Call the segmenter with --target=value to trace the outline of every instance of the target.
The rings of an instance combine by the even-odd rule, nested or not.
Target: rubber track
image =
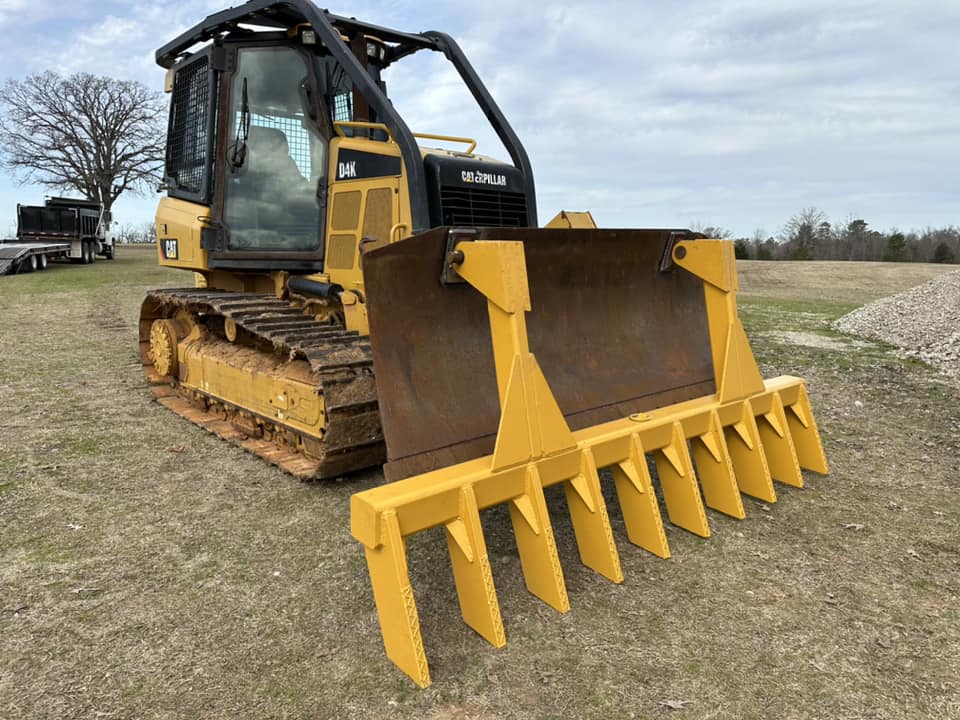
[[[379,415],[369,339],[355,332],[320,322],[272,295],[218,291],[204,288],[151,290],[143,304],[140,322],[140,348],[146,374],[157,400],[173,411],[224,439],[238,445],[302,479],[309,480],[340,476],[348,472],[384,463],[386,454]],[[320,441],[323,451],[320,457],[303,453],[288,444],[249,436],[228,420],[222,412],[205,410],[179,393],[169,381],[156,373],[149,352],[149,334],[153,320],[171,317],[182,309],[203,317],[219,316],[232,319],[238,327],[275,352],[293,359],[302,358],[308,362],[317,380],[317,391],[324,399],[327,423]],[[262,417],[268,425],[281,425],[270,417]],[[286,432],[301,435],[294,429],[282,426]]]

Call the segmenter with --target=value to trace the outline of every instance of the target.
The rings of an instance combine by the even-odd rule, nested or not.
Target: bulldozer
[[[828,467],[804,382],[793,376],[762,379],[738,314],[733,244],[684,229],[599,229],[588,212],[562,212],[540,229],[531,163],[520,140],[456,42],[442,32],[407,33],[328,13],[306,0],[253,0],[208,17],[156,51],[171,95],[164,186],[156,217],[159,263],[194,273],[192,287],[151,291],[143,302],[139,326],[140,354],[153,396],[170,410],[302,479],[320,480],[383,464],[385,483],[351,497],[350,532],[363,545],[387,656],[419,686],[431,683],[405,551],[406,536],[443,526],[465,623],[497,648],[506,641],[479,512],[508,504],[525,583],[533,594],[562,613],[570,608],[544,490],[562,484],[582,563],[616,583],[624,580],[602,485],[612,483],[629,542],[665,559],[670,555],[660,506],[674,525],[706,538],[710,533],[706,508],[743,519],[742,494],[775,502],[775,481],[802,488],[802,468],[826,475]],[[474,139],[411,131],[389,99],[383,72],[421,51],[439,52],[451,63],[510,157],[506,162],[477,153]]]

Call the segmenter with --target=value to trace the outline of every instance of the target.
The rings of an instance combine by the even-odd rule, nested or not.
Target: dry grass
[[[738,265],[741,293],[746,296],[795,300],[800,299],[816,300],[820,298],[859,305],[914,287],[942,274],[957,270],[957,265],[941,264],[820,261],[784,262],[742,261]]]
[[[573,610],[561,617],[525,592],[506,512],[487,510],[483,521],[510,645],[496,651],[460,623],[443,536],[433,532],[410,538],[408,554],[435,685],[420,692],[384,658],[361,549],[348,532],[349,496],[380,481],[378,471],[333,484],[303,485],[182,421],[148,400],[135,349],[137,309],[146,287],[189,284],[190,275],[157,269],[146,251],[122,248],[117,261],[0,279],[0,696],[2,718],[499,718],[503,717],[842,718],[960,717],[959,559],[956,527],[960,526],[960,406],[957,387],[873,344],[844,350],[794,342],[827,332],[824,323],[867,295],[899,290],[907,273],[940,269],[848,264],[832,269],[832,280],[793,263],[746,267],[744,314],[766,374],[793,373],[808,378],[833,474],[810,478],[805,491],[780,488],[780,502],[767,508],[748,500],[745,522],[709,513],[714,536],[708,542],[671,528],[672,560],[660,560],[627,544],[615,501],[609,504],[627,581],[615,586],[580,566],[561,494],[549,495]]]

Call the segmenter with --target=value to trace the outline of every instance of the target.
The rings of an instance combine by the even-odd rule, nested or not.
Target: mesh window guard
[[[267,115],[255,113],[251,113],[251,126],[273,128],[281,131],[286,137],[290,155],[296,164],[298,169],[305,179],[313,178],[309,133],[304,129],[302,116],[288,117],[277,115]]]
[[[169,135],[166,162],[166,174],[180,190],[195,193],[202,192],[207,149],[207,117],[209,97],[209,82],[208,61],[206,57],[201,57],[189,66],[179,71],[175,77],[171,110]]]
[[[335,94],[332,111],[334,121],[353,121],[352,93],[344,92]]]

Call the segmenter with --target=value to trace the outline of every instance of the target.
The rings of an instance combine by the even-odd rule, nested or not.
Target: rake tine
[[[382,543],[376,548],[367,547],[365,551],[384,644],[387,656],[421,688],[431,685],[429,669],[423,645],[418,615],[409,576],[405,553],[405,546],[395,511],[389,510],[382,514]]]
[[[711,536],[687,444],[681,424],[674,421],[669,445],[659,449],[654,455],[661,487],[667,508],[668,517],[672,523],[695,534],[705,538]]]
[[[710,414],[708,433],[692,439],[691,446],[706,505],[737,519],[743,519],[745,515],[730,456],[718,414],[714,409]]]
[[[496,647],[502,647],[507,643],[482,530],[475,493],[472,486],[467,485],[460,490],[459,517],[445,525],[446,535],[461,612],[465,622],[486,640]]]
[[[624,580],[619,557],[613,536],[605,503],[601,493],[597,469],[593,453],[589,448],[580,453],[580,474],[564,483],[565,492],[580,555],[583,564],[614,582],[620,583]]]
[[[535,465],[528,465],[523,494],[510,500],[509,508],[526,585],[530,592],[561,613],[569,610],[569,602],[555,541],[546,506],[539,471]]]
[[[776,496],[755,417],[749,403],[745,400],[740,407],[740,418],[734,425],[723,428],[739,489],[743,493],[769,503],[776,502]]]
[[[642,444],[638,435],[634,434],[630,438],[629,456],[618,464],[611,467],[628,537],[632,543],[664,559],[669,558],[670,554],[658,502],[652,484]]]
[[[772,478],[787,485],[803,488],[803,479],[780,394],[774,391],[769,397],[769,410],[762,413],[762,419],[758,425],[761,440]],[[754,411],[759,403],[755,402]]]
[[[788,424],[800,466],[805,469],[822,474],[828,474],[829,468],[807,392],[802,383],[797,388],[797,396],[794,402],[786,404]]]

